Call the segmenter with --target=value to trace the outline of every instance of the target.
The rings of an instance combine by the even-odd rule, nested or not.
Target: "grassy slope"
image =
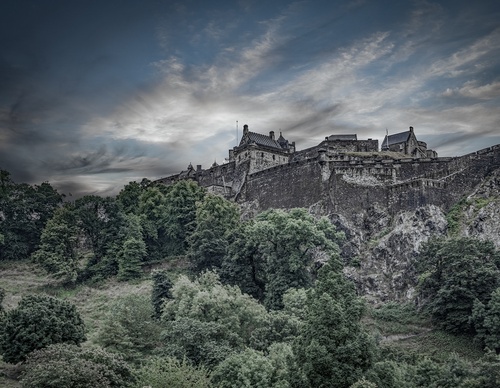
[[[10,262],[5,263],[0,262],[0,287],[6,291],[6,296],[3,304],[6,309],[11,309],[15,307],[23,295],[41,293],[67,300],[75,304],[86,324],[88,341],[84,344],[91,344],[95,339],[102,319],[109,307],[116,298],[129,294],[151,294],[151,281],[147,279],[135,282],[119,282],[112,280],[102,284],[91,287],[86,285],[79,286],[70,289],[58,286],[57,282],[48,277],[31,263],[27,261],[14,263]],[[14,377],[19,374],[19,368],[0,362],[0,388],[7,387],[19,387],[19,383],[8,377]]]

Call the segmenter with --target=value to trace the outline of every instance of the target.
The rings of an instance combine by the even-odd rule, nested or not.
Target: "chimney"
[[[200,172],[202,171],[202,165],[197,165],[197,171]]]
[[[269,135],[272,140],[275,140],[275,136],[274,131],[270,131]]]
[[[248,133],[249,129],[247,124],[246,123],[243,127],[243,133],[244,135]]]
[[[413,128],[411,125],[409,128],[410,132],[413,132]]]

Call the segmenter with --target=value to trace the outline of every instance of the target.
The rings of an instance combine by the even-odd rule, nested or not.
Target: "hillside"
[[[322,202],[305,208],[260,210],[256,207],[240,206],[185,179],[168,186],[144,180],[127,184],[116,198],[89,196],[67,203],[47,184],[33,187],[8,181],[1,193],[3,212],[0,221],[0,285],[1,305],[0,348],[4,386],[39,387],[62,381],[68,386],[118,386],[140,388],[144,386],[234,387],[251,386],[299,388],[325,385],[342,388],[369,387],[422,387],[435,386],[484,387],[497,385],[500,358],[487,349],[500,350],[500,249],[489,239],[497,233],[499,173],[493,169],[469,194],[447,210],[434,204],[395,210],[376,204],[356,213],[329,212]],[[348,185],[366,185],[365,179]]]

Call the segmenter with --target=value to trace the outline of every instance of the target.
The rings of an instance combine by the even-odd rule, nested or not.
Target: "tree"
[[[118,388],[131,386],[134,381],[134,377],[128,365],[118,356],[97,348],[83,348],[69,344],[55,344],[43,349],[35,351],[28,356],[25,367],[25,371],[22,376],[22,386],[26,388],[37,388],[41,387],[52,388],[69,387],[73,388],[114,387]]]
[[[78,249],[78,231],[76,223],[76,217],[71,204],[66,204],[55,212],[53,217],[48,221],[42,233],[40,248],[32,255],[32,259],[54,277],[59,278],[66,282],[74,283],[77,279],[80,269],[81,256]]]
[[[95,277],[109,277],[117,274],[118,268],[118,259],[116,253],[121,247],[116,245],[121,242],[119,235],[120,231],[124,224],[125,220],[118,203],[114,198],[108,197],[105,198],[93,195],[87,195],[75,201],[74,208],[77,223],[84,247],[88,250],[89,256],[85,270],[81,277],[83,279]]]
[[[136,388],[150,387],[159,388],[208,388],[212,387],[211,382],[211,374],[207,369],[202,366],[194,366],[185,359],[181,361],[171,357],[164,358],[154,357],[146,362],[136,373],[137,379]]]
[[[48,219],[52,217],[53,212],[60,206],[63,196],[56,191],[49,183],[45,182],[39,185],[18,184],[12,181],[8,172],[0,169],[0,235],[4,241],[0,245],[0,260],[15,260],[28,258],[38,247],[41,233]]]
[[[199,186],[195,182],[188,180],[181,180],[173,185],[166,195],[166,218],[165,231],[168,238],[167,253],[170,255],[177,255],[186,254],[188,247],[188,240],[190,236],[194,231],[196,227],[196,204],[204,199],[206,193],[205,189]]]
[[[151,301],[154,309],[153,314],[156,319],[160,319],[165,301],[173,298],[171,291],[173,284],[166,270],[156,270],[151,273],[153,284],[152,288]]]
[[[152,353],[159,345],[160,333],[161,329],[157,321],[153,320],[153,309],[148,296],[142,295],[129,295],[120,298],[115,301],[106,315],[97,337],[97,342],[107,350],[121,354],[125,359],[134,361]]]
[[[0,318],[1,318],[5,310],[3,306],[3,302],[6,293],[4,289],[0,287]]]
[[[140,196],[139,212],[141,216],[148,256],[151,260],[158,260],[170,256],[183,255],[187,252],[189,236],[194,232],[196,221],[196,203],[202,201],[205,195],[205,190],[192,181],[182,180],[171,186],[157,185],[150,185]]]
[[[477,333],[477,337],[486,347],[499,353],[500,351],[500,288],[497,288],[491,295],[490,299],[486,306],[482,302],[477,299],[474,302],[471,320]]]
[[[500,254],[491,242],[468,238],[452,238],[447,240],[439,239],[430,240],[423,248],[417,263],[417,268],[420,274],[418,287],[420,299],[425,303],[437,325],[452,333],[475,333],[471,318],[474,302],[477,298],[483,305],[488,303],[493,291],[500,286]]]
[[[293,209],[289,211],[273,210],[262,213],[256,217],[254,221],[246,223],[238,233],[230,247],[224,265],[224,278],[231,282],[238,284],[242,290],[263,301],[267,308],[279,309],[283,307],[282,295],[290,288],[311,287],[314,269],[313,264],[316,259],[324,261],[337,257],[339,250],[337,243],[343,238],[343,234],[336,232],[334,226],[325,218],[316,219],[304,209]]]
[[[240,353],[232,354],[219,364],[215,370],[214,375],[214,381],[219,388],[269,388],[274,387],[272,380],[274,369],[271,361],[260,352],[251,349],[247,349]]]
[[[348,387],[362,377],[364,372],[371,366],[374,356],[374,344],[372,340],[362,327],[360,321],[364,308],[362,300],[356,296],[354,285],[342,275],[340,262],[330,262],[321,268],[315,288],[309,290],[307,314],[303,328],[294,343],[293,349],[295,354],[310,387]]]
[[[207,272],[200,275],[195,281],[190,281],[186,276],[181,276],[175,283],[172,289],[173,299],[167,299],[163,307],[162,321],[165,329],[162,334],[166,354],[181,359],[185,357],[196,364],[204,364],[208,366],[214,366],[234,351],[240,350],[250,342],[253,331],[267,322],[267,314],[264,307],[248,295],[243,295],[237,286],[222,285],[217,275],[211,272]]]
[[[139,183],[134,181],[127,184],[119,193],[116,198],[121,207],[126,214],[138,214],[140,202],[140,198],[143,192],[149,187],[152,182],[145,178]]]
[[[27,355],[34,350],[41,349],[56,343],[68,343],[77,345],[86,340],[84,323],[76,309],[76,307],[68,302],[41,295],[30,295],[23,297],[16,308],[7,312],[2,322],[4,327],[0,329],[0,348],[4,361],[14,363],[25,360]]]
[[[125,224],[122,228],[121,237],[123,244],[118,254],[118,280],[128,280],[141,277],[142,273],[141,263],[146,255],[146,246],[143,239],[142,232],[142,227],[140,223],[140,217],[133,214],[125,215]]]
[[[230,237],[239,224],[240,215],[237,206],[217,195],[207,194],[203,201],[197,203],[196,208],[196,226],[193,232],[188,239],[189,247],[188,255],[192,266],[198,272],[208,269],[220,268],[224,257],[227,253]]]

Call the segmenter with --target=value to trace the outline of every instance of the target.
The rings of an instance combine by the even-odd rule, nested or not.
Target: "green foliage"
[[[199,186],[195,182],[188,180],[181,180],[172,186],[166,195],[166,235],[168,238],[167,254],[174,255],[186,254],[188,247],[188,239],[194,231],[196,227],[196,221],[197,203],[203,200],[206,194],[205,189]]]
[[[293,209],[289,211],[273,210],[262,213],[256,217],[254,221],[247,222],[236,235],[224,263],[224,278],[233,283],[238,284],[243,291],[252,295],[263,302],[269,308],[278,309],[283,307],[282,295],[290,288],[310,287],[313,279],[313,262],[317,257],[325,261],[338,257],[339,249],[337,243],[344,235],[336,232],[334,227],[326,218],[316,219],[304,209]]]
[[[252,349],[247,349],[242,352],[231,355],[218,365],[214,372],[214,382],[221,388],[254,388],[289,387],[286,381],[273,382],[274,368],[272,361],[263,354]]]
[[[55,212],[54,216],[50,219],[42,233],[40,249],[32,255],[33,260],[55,277],[67,282],[74,282],[95,277],[105,278],[116,274],[118,270],[118,262],[116,253],[120,248],[116,245],[121,241],[119,233],[124,223],[124,219],[118,205],[114,199],[94,196],[86,196],[79,199],[73,204],[67,204]],[[86,262],[82,263],[83,257],[87,258]]]
[[[147,361],[136,373],[136,377],[137,381],[135,385],[136,388],[150,387],[153,388],[211,388],[211,375],[209,371],[202,366],[196,367],[192,365],[185,359],[181,361],[171,357],[164,358],[156,357]]]
[[[349,388],[378,388],[377,384],[374,383],[367,380],[363,377],[363,378],[359,380],[350,386]]]
[[[249,296],[242,294],[238,287],[222,285],[217,275],[211,272],[205,272],[194,281],[190,281],[186,276],[181,276],[175,283],[172,289],[173,299],[167,299],[163,309],[163,314],[162,318],[165,329],[162,334],[166,354],[181,358],[186,357],[196,364],[201,363],[210,366],[214,366],[234,350],[242,349],[244,345],[249,344],[252,332],[266,322],[267,314],[263,306]]]
[[[374,342],[362,328],[360,321],[364,308],[364,304],[356,295],[353,284],[344,277],[338,268],[330,262],[319,271],[319,277],[314,289],[309,290],[308,297],[308,310],[304,326],[299,337],[295,341],[293,349],[299,365],[301,365],[310,387],[326,386],[331,387],[347,387],[361,378],[364,371],[371,366],[374,355]]]
[[[0,348],[4,361],[14,363],[25,360],[27,355],[34,350],[41,349],[55,343],[62,343],[79,344],[86,339],[84,323],[74,305],[54,298],[38,295],[29,295],[23,297],[16,308],[7,312],[2,320],[3,326],[0,330]]]
[[[446,218],[448,226],[448,234],[451,236],[457,236],[459,232],[461,223],[464,215],[465,208],[468,204],[467,200],[464,198],[459,201],[459,202],[452,206],[452,207],[446,215]]]
[[[3,301],[5,297],[6,293],[4,289],[1,286],[0,288],[0,316],[1,318],[3,314],[5,309],[4,309],[3,305]]]
[[[429,241],[423,248],[417,266],[420,275],[419,282],[419,295],[422,300],[427,301],[427,307],[436,323],[445,330],[455,333],[473,333],[474,329],[471,321],[473,305],[476,299],[483,303],[487,303],[493,291],[500,286],[500,254],[491,242],[484,241],[468,238],[453,238],[447,240],[437,239]]]
[[[138,214],[140,202],[140,198],[143,192],[151,185],[151,181],[145,178],[139,183],[134,181],[124,186],[124,187],[119,193],[116,198],[117,201],[120,205],[125,214]]]
[[[500,352],[500,288],[496,288],[491,295],[491,298],[486,306],[479,300],[475,300],[471,319],[477,332],[477,338],[488,348]]]
[[[17,184],[12,181],[7,171],[0,170],[0,207],[2,215],[0,219],[0,260],[20,260],[29,257],[38,247],[42,231],[47,221],[62,202],[62,197],[49,183],[45,182],[40,185]]]
[[[40,247],[32,256],[33,261],[39,265],[55,277],[61,279],[65,282],[74,283],[77,279],[79,273],[81,256],[78,249],[78,231],[76,223],[77,222],[72,204],[68,204],[56,210],[53,217],[47,223],[41,235],[41,242]]]
[[[153,282],[151,297],[151,301],[154,309],[153,314],[156,319],[160,319],[165,301],[167,299],[171,299],[173,298],[171,290],[173,286],[173,284],[166,270],[156,270],[151,273],[151,277]]]
[[[69,387],[73,388],[116,387],[129,387],[135,379],[129,367],[122,361],[120,357],[106,352],[97,348],[81,348],[77,346],[68,344],[56,344],[30,354],[25,365],[25,371],[22,377],[22,387],[27,388],[52,388]]]
[[[413,334],[424,331],[427,327],[431,325],[430,318],[427,314],[417,311],[416,306],[412,303],[404,303],[388,302],[376,308],[372,307],[368,309],[366,317],[368,324],[383,335],[402,334]]]
[[[226,200],[219,196],[215,195],[207,194],[202,202],[198,202],[196,208],[196,227],[188,240],[189,244],[189,249],[188,253],[190,261],[195,271],[199,272],[208,269],[220,268],[222,264],[223,259],[227,253],[229,243],[231,235],[238,226],[240,217],[238,208],[235,204]]]
[[[121,231],[123,244],[118,254],[118,279],[123,281],[141,277],[142,273],[141,263],[146,255],[146,245],[143,239],[142,232],[142,228],[139,216],[131,214],[126,216],[125,217],[125,224]]]
[[[152,260],[158,260],[166,257],[185,254],[188,247],[188,239],[195,229],[196,225],[196,203],[202,201],[205,195],[205,190],[192,181],[182,180],[169,187],[151,185],[140,195],[139,212],[141,216],[148,257]]]
[[[85,272],[81,276],[82,279],[97,277],[105,278],[116,274],[118,270],[118,259],[116,253],[119,249],[116,244],[121,242],[120,233],[125,221],[119,205],[115,199],[108,197],[104,198],[92,195],[88,195],[81,198],[76,201],[74,210],[80,235],[79,238],[83,237],[83,247],[89,252],[89,259],[86,264]]]
[[[158,323],[153,319],[153,309],[149,297],[142,295],[132,295],[134,294],[117,299],[113,304],[105,317],[97,338],[97,342],[106,349],[115,353],[119,353],[128,360],[138,360],[151,353],[158,347],[161,329]]]

